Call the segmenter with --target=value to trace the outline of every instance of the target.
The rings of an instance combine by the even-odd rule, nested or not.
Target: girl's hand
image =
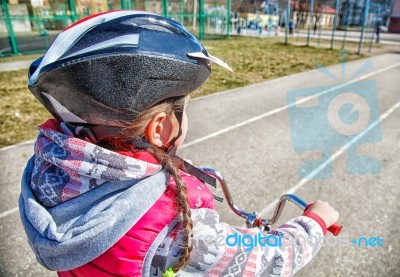
[[[320,200],[316,200],[306,211],[307,212],[311,212],[317,214],[325,223],[327,228],[328,228],[337,222],[339,218],[339,213],[335,210],[326,202]]]

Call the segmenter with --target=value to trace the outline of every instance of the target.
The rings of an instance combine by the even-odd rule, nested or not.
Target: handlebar
[[[268,219],[258,217],[256,212],[250,213],[243,210],[238,207],[234,202],[231,195],[224,177],[221,173],[213,169],[209,168],[199,168],[204,172],[212,176],[217,179],[221,186],[223,192],[230,208],[238,215],[246,219],[246,224],[248,228],[256,227],[260,227],[265,229],[270,230],[270,225],[274,224],[278,220],[287,201],[292,202],[301,209],[305,210],[308,204],[295,195],[291,194],[286,194],[282,196],[279,200],[274,212],[272,218]],[[334,224],[327,229],[335,236],[338,236],[342,230],[342,226],[338,224]]]

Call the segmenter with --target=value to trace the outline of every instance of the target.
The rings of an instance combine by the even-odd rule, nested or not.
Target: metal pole
[[[167,17],[168,15],[168,0],[162,0],[163,14],[163,16]]]
[[[318,42],[318,47],[320,47],[321,38],[322,24],[321,20],[323,20],[323,15],[324,17],[323,11],[320,15],[319,20],[319,27]]]
[[[360,39],[359,42],[357,54],[360,55],[361,53],[361,51],[363,40],[364,35],[365,31],[365,27],[368,16],[368,15],[370,0],[366,0],[365,3],[364,15],[363,20],[362,26]]]
[[[68,0],[70,12],[71,14],[71,19],[73,24],[75,22],[77,17],[76,16],[76,11],[75,4],[74,0]]]
[[[184,0],[180,0],[179,9],[180,7],[180,16],[181,24],[184,25],[184,16],[183,18],[184,10]]]
[[[335,15],[334,19],[332,32],[331,45],[330,49],[333,49],[334,43],[335,33],[336,27],[338,23],[338,14],[339,10],[340,0],[336,0],[335,3]]]
[[[40,34],[42,34],[42,25],[40,21],[40,19],[38,13],[38,9],[35,7],[34,9],[33,7],[34,16],[37,26],[39,35]],[[67,22],[68,24],[68,20],[66,20]]]
[[[18,54],[18,49],[17,42],[15,36],[14,29],[13,31],[12,21],[11,21],[7,3],[6,0],[1,0],[2,8],[3,12],[5,16],[5,19],[8,32],[11,46],[12,52],[14,54]]]
[[[230,35],[230,29],[231,13],[231,0],[228,0],[227,7],[227,26],[226,35],[229,39]]]
[[[313,14],[314,0],[310,0],[310,8],[309,13],[310,13],[309,17],[310,16],[308,29],[307,38],[307,46],[311,45],[310,44],[310,38],[311,26],[313,23]]]
[[[375,31],[373,22],[372,21],[372,26],[370,28],[372,29],[371,34],[369,46],[368,52],[370,53],[371,51],[374,39]],[[376,11],[376,8],[375,9]]]
[[[285,26],[285,44],[288,44],[288,32],[290,17],[290,0],[288,0],[287,7],[287,12]]]
[[[344,49],[347,37],[348,28],[349,26],[349,22],[351,17],[353,5],[354,4],[350,3],[350,7],[348,11],[348,14],[346,22],[346,27],[343,40],[342,45],[342,49]]]
[[[193,31],[197,30],[196,29],[197,21],[198,5],[198,1],[200,0],[193,0]]]
[[[204,38],[204,27],[205,23],[204,16],[204,0],[199,0],[199,38],[200,40]]]

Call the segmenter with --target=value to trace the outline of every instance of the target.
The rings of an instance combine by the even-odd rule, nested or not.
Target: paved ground
[[[29,34],[19,34],[17,33],[16,37],[16,41],[18,48],[19,52],[44,52],[49,46],[55,38],[58,33],[51,32],[48,36],[40,36],[37,32],[33,32]],[[8,38],[1,38],[0,43],[0,54],[8,55],[12,53],[12,51],[9,39]]]
[[[339,30],[336,30],[334,40],[335,38],[335,43],[334,47],[340,47],[343,41],[350,42],[358,43],[360,39],[361,35],[361,31],[349,31],[347,32]],[[395,33],[381,33],[379,45],[389,45],[400,46],[400,35]],[[332,30],[322,30],[320,34],[318,30],[314,35],[312,28],[310,32],[310,37],[312,40],[310,46],[317,46],[316,40],[320,37],[322,41],[323,40],[328,41],[327,47],[330,47],[330,41],[332,37]],[[273,30],[269,32],[264,29],[261,34],[256,30],[247,29],[243,29],[240,35],[249,36],[276,37],[275,33]],[[307,38],[308,34],[308,29],[303,29],[299,30],[295,29],[293,35],[289,35],[290,40],[291,38],[291,43],[293,43],[293,39],[303,38]],[[370,42],[373,41],[373,45],[376,46],[375,39],[377,35],[368,31],[364,31],[363,42],[369,45]],[[285,37],[285,29],[281,28],[278,34],[279,37]],[[369,47],[363,46],[363,52],[364,54]],[[232,35],[236,35],[236,32],[232,32]],[[325,47],[323,42],[320,43]],[[350,47],[347,45],[346,49]]]
[[[31,65],[33,61],[29,60],[27,61],[19,61],[3,63],[0,63],[0,71],[10,71],[22,69],[27,69]]]
[[[335,242],[329,234],[328,241],[329,246],[324,247],[318,255],[298,276],[400,276],[400,251],[398,247],[400,227],[399,213],[400,205],[398,201],[400,194],[398,173],[400,169],[400,146],[398,142],[400,138],[400,97],[398,86],[400,67],[400,53],[392,53],[346,64],[344,82],[341,78],[342,67],[338,65],[327,68],[336,77],[336,81],[316,70],[285,77],[259,84],[193,100],[189,107],[189,134],[185,145],[180,151],[181,155],[192,160],[196,165],[216,168],[225,175],[237,204],[245,209],[261,211],[268,217],[271,213],[270,203],[289,190],[308,201],[319,199],[328,200],[341,214],[340,222],[345,226],[342,236],[346,245],[332,246]],[[296,89],[324,86],[329,87],[317,91],[324,94],[317,99],[322,106],[323,98],[335,93],[335,88],[343,90],[341,94],[355,92],[365,96],[368,91],[354,91],[344,83],[373,81],[376,86],[376,94],[379,114],[373,115],[373,110],[364,105],[358,106],[359,118],[371,111],[371,117],[376,127],[367,133],[363,128],[349,145],[357,146],[357,155],[374,157],[380,162],[380,173],[352,175],[346,172],[347,160],[346,150],[340,146],[333,148],[331,157],[333,161],[332,177],[328,179],[301,181],[298,172],[302,163],[322,157],[318,148],[312,151],[294,152],[291,123],[294,119],[296,126],[303,124],[311,134],[322,127],[309,125],[307,120],[301,123],[301,118],[289,118],[288,107],[310,107],[317,100],[310,98],[296,104],[288,103],[287,92]],[[1,166],[0,171],[0,276],[55,276],[37,266],[25,239],[16,208],[20,178],[25,163],[32,152],[32,144],[28,143],[0,151]],[[383,247],[353,246],[350,241],[362,237],[383,237]],[[217,205],[223,221],[241,225],[245,223],[230,211],[225,202]],[[287,205],[281,220],[299,215],[301,211]],[[354,78],[349,78],[369,61],[373,65]],[[321,139],[323,149],[332,144],[332,137],[327,136]],[[377,142],[358,145],[363,141],[376,138],[377,130],[381,137]],[[326,110],[322,109],[322,113],[313,115],[325,120]],[[317,171],[323,171],[329,163],[319,167]],[[350,103],[352,98],[346,98],[343,103]],[[372,108],[374,101],[373,96],[370,100]],[[335,115],[329,112],[328,119]]]

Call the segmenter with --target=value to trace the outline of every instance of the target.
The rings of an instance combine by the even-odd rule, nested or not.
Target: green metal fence
[[[41,52],[45,51],[56,36],[60,32],[68,26],[80,19],[89,15],[110,10],[133,9],[142,10],[159,14],[172,18],[180,22],[201,39],[206,39],[218,36],[229,37],[230,33],[230,22],[231,0],[111,0],[84,1],[86,3],[98,3],[95,5],[82,5],[83,0],[50,0],[50,6],[32,6],[31,2],[26,2],[26,8],[21,11],[10,11],[10,7],[15,9],[16,5],[11,5],[5,0],[1,0],[0,22],[2,29],[0,27],[0,56]],[[16,30],[16,26],[22,26],[27,30]]]
[[[232,34],[271,36],[280,36],[285,43],[301,44],[305,41],[304,45],[318,47],[343,48],[350,47],[350,40],[353,48],[357,44],[357,53],[361,53],[363,49],[371,50],[378,21],[385,22],[384,15],[390,14],[391,0],[362,0],[357,2],[363,4],[362,9],[349,0],[332,0],[330,10],[324,11],[324,0],[266,0],[263,8],[246,1],[216,0],[48,0],[48,6],[39,5],[31,6],[36,1],[43,4],[43,0],[1,0],[0,19],[0,56],[24,53],[41,52],[45,51],[58,33],[72,23],[86,16],[109,10],[131,9],[142,10],[159,14],[172,18],[180,22],[201,39],[208,39],[218,37],[228,37]],[[255,10],[246,12],[248,16],[244,19],[238,10],[246,3]],[[15,4],[10,6],[6,1],[23,1],[27,7],[18,11]],[[358,33],[354,33],[354,10],[357,6],[358,12]],[[275,19],[261,20],[261,15],[266,16],[273,15]],[[18,26],[26,27],[25,31],[17,30]],[[329,25],[322,26],[327,20]],[[252,18],[248,17],[250,13],[254,14]],[[292,30],[288,29],[292,24]]]

